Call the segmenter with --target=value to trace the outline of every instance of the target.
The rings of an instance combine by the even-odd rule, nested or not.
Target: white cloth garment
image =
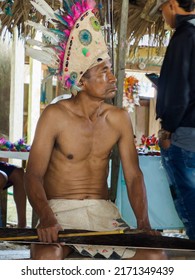
[[[48,202],[55,215],[59,223],[63,229],[76,229],[94,231],[111,231],[121,229],[129,228],[129,226],[123,221],[119,212],[115,204],[109,201],[103,200],[99,200],[89,199],[81,200],[53,199]],[[117,259],[126,258],[130,258],[134,256],[136,251],[125,247],[119,247],[92,245],[74,245],[73,248],[77,250],[80,254],[96,258]]]

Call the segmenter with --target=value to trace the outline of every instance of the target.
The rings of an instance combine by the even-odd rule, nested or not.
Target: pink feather
[[[86,0],[86,7],[87,9],[91,9],[95,8],[96,4],[97,3],[93,0]]]
[[[63,60],[64,56],[64,52],[61,51],[58,55],[58,57],[61,59],[59,60]]]
[[[74,21],[73,18],[69,15],[65,16],[67,17],[64,17],[65,20],[68,24],[71,29],[74,25]]]
[[[66,29],[63,31],[67,37],[68,38],[69,38],[70,32],[70,30]]]
[[[86,0],[81,0],[81,5],[83,9],[84,12],[86,9]]]
[[[76,21],[79,17],[80,17],[83,12],[83,10],[81,4],[77,2],[76,4],[72,6],[72,11],[74,19],[75,23]]]
[[[69,89],[72,85],[71,82],[69,80],[70,76],[68,75],[64,77],[65,83],[65,84]]]

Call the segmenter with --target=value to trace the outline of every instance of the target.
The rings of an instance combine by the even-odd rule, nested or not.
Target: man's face
[[[83,82],[83,90],[90,96],[96,97],[102,99],[111,99],[115,96],[117,88],[116,87],[116,79],[112,72],[111,65],[112,64],[108,61],[110,60],[106,60],[104,61],[98,65],[92,68],[87,71],[87,75],[82,78]]]

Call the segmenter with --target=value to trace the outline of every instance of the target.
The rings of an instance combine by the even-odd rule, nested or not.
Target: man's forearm
[[[26,175],[25,180],[25,187],[28,198],[31,205],[34,210],[38,216],[41,221],[46,221],[43,223],[50,223],[48,224],[54,223],[54,215],[48,203],[47,197],[46,196],[45,191],[42,184],[38,179],[31,176]]]
[[[148,207],[146,193],[145,185],[142,178],[137,178],[133,183],[131,187],[130,187],[128,192],[130,203],[136,217],[137,221],[137,227],[140,228],[150,228],[150,224],[148,216]]]

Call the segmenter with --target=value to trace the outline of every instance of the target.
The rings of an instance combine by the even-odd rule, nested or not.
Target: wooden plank
[[[119,107],[122,107],[123,95],[123,88],[125,73],[126,58],[127,40],[127,28],[128,18],[129,4],[129,0],[122,0],[121,12],[120,21],[120,26],[118,38],[119,41],[117,51],[116,71],[117,83],[118,90],[117,95],[116,95],[114,100],[114,104]]]
[[[153,231],[153,235],[152,233],[136,230],[121,231],[101,232],[91,232],[80,230],[67,230],[59,232],[59,242],[64,242],[68,245],[75,244],[88,244],[92,245],[115,246],[122,246],[136,248],[164,249],[175,250],[186,250],[195,251],[195,240],[191,240],[183,238],[162,236]],[[24,229],[4,228],[0,228],[0,240],[3,241],[5,240],[12,241],[24,242],[28,243],[35,242],[39,242],[37,234],[35,229]]]
[[[3,159],[8,159],[12,158],[13,159],[28,160],[29,154],[29,152],[23,152],[3,151],[0,150],[0,157],[5,158]]]
[[[11,61],[11,78],[10,101],[10,117],[9,136],[9,140],[13,142],[17,140],[18,139],[22,138],[23,134],[23,121],[24,87],[24,42],[18,38],[18,30],[15,26],[14,30],[13,43]]]
[[[36,127],[40,114],[40,103],[41,91],[42,71],[42,63],[34,59],[31,58],[29,59],[30,63],[30,82],[29,86],[28,105],[28,114],[27,135],[27,143],[31,144],[33,140]],[[41,33],[37,33],[35,37],[36,40],[41,40]]]
[[[86,236],[88,237],[80,236],[70,237],[61,238],[60,241],[69,244],[83,244],[113,246],[120,246],[138,248],[162,249],[186,250],[190,250],[195,251],[195,241],[187,239],[174,237],[159,236],[151,235],[144,233],[131,233],[133,234],[111,235],[99,235],[98,237],[94,236]]]
[[[114,104],[118,107],[122,107],[123,97],[123,86],[125,74],[126,56],[126,41],[127,27],[128,19],[129,1],[127,0],[122,0],[121,16],[119,35],[119,41],[117,51],[116,73],[117,81],[117,86],[118,90],[116,95],[114,99]],[[112,164],[111,175],[111,182],[110,199],[115,202],[118,181],[119,167],[120,160],[118,150],[116,147],[113,150]]]

